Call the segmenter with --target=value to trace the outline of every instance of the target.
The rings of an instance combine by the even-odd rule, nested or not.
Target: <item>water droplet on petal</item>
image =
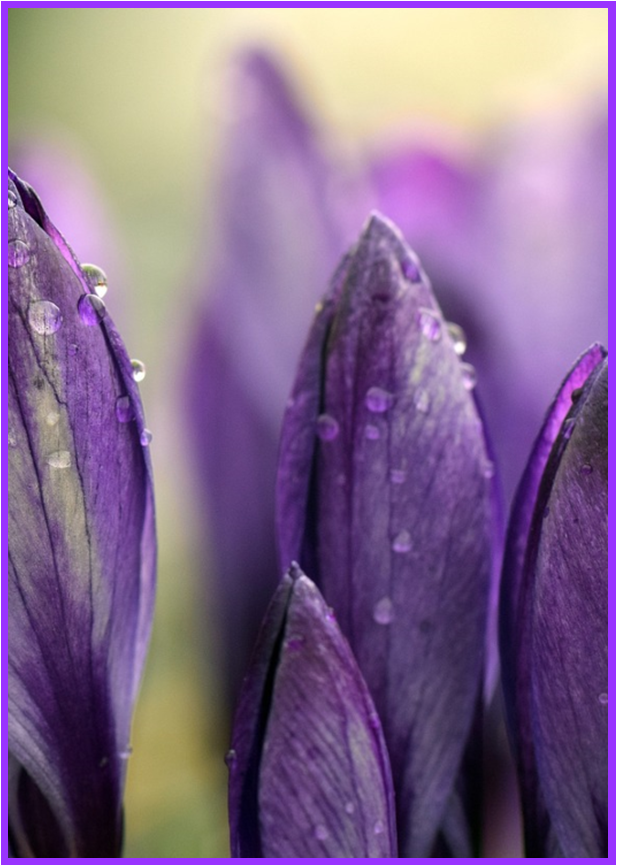
[[[369,424],[365,426],[365,437],[370,440],[378,440],[380,437],[380,433],[379,428],[374,425]]]
[[[108,288],[108,282],[107,277],[104,271],[96,265],[83,263],[81,269],[87,281],[90,288],[98,297],[103,298],[107,292]]]
[[[598,699],[599,703],[602,705],[607,705],[609,700],[608,695],[608,694],[604,692],[599,694]]]
[[[69,355],[74,356],[78,354],[79,350],[79,346],[76,344],[70,344],[68,348],[68,351]]]
[[[384,833],[385,829],[383,823],[380,821],[376,821],[373,830],[375,835],[380,835]]]
[[[233,748],[227,751],[224,757],[224,761],[226,765],[230,771],[234,769],[237,762],[237,753]]]
[[[413,283],[421,282],[421,277],[419,268],[416,262],[412,259],[408,257],[402,262],[401,267],[402,272],[406,279]]]
[[[571,417],[565,420],[563,424],[562,431],[563,438],[567,441],[571,437],[575,423],[575,419]]]
[[[148,428],[144,428],[141,432],[140,437],[140,444],[144,447],[149,446],[152,441],[153,437],[152,432]]]
[[[128,760],[133,752],[133,748],[129,745],[123,750],[118,753],[118,757],[122,760]]]
[[[342,487],[346,485],[347,479],[344,473],[339,473],[336,477],[336,484],[340,487]]]
[[[98,295],[91,293],[86,293],[80,297],[78,304],[78,310],[81,320],[85,325],[90,327],[98,325],[106,316],[106,307],[104,302]]]
[[[315,838],[321,841],[325,841],[329,837],[329,833],[326,827],[322,823],[315,826],[314,832]]]
[[[368,717],[368,723],[370,727],[374,729],[378,729],[381,727],[380,718],[376,712],[371,712]]]
[[[354,806],[353,802],[349,801],[345,803],[344,809],[347,814],[350,815],[354,814],[355,810],[355,806]]]
[[[392,551],[399,553],[406,553],[410,551],[412,547],[412,543],[410,533],[406,530],[401,530],[394,538],[392,544]]]
[[[326,611],[325,618],[329,621],[336,621],[336,615],[333,608],[329,607],[328,607]]]
[[[13,431],[9,430],[8,435],[8,446],[12,448],[17,446],[17,439],[15,434]]]
[[[115,410],[117,419],[120,423],[127,423],[131,421],[136,417],[130,399],[126,394],[117,398],[115,406]]]
[[[47,464],[54,469],[65,469],[70,467],[72,462],[70,452],[65,450],[60,450],[50,454],[47,460]]]
[[[402,469],[392,469],[390,472],[390,479],[393,484],[402,484],[406,481],[407,475],[406,470]]]
[[[30,325],[35,332],[41,335],[49,335],[58,331],[62,325],[63,319],[62,315],[58,306],[51,301],[43,300],[37,300],[30,303],[28,309],[28,320]]]
[[[464,388],[470,391],[474,389],[477,383],[477,374],[475,368],[470,364],[463,361],[460,365]]]
[[[581,387],[574,389],[571,393],[571,399],[572,403],[575,403],[580,397],[583,389]]]
[[[425,414],[429,412],[431,403],[430,396],[427,390],[422,388],[420,388],[414,393],[413,400],[414,405],[419,412]]]
[[[384,413],[392,406],[394,399],[394,395],[388,391],[377,386],[375,386],[368,389],[365,399],[365,404],[369,411],[376,413]]]
[[[14,208],[17,204],[17,195],[14,190],[10,189],[8,191],[8,209]]]
[[[132,377],[135,382],[141,382],[145,379],[146,373],[146,369],[145,364],[141,361],[137,359],[131,359],[130,363],[132,368]]]
[[[373,618],[376,623],[380,625],[388,625],[394,620],[394,610],[392,600],[386,596],[379,600],[375,605],[373,611]]]
[[[441,323],[438,315],[431,309],[421,307],[418,311],[417,316],[417,323],[423,335],[430,341],[435,342],[441,338]]]
[[[330,415],[326,414],[322,414],[317,418],[316,427],[316,434],[321,441],[332,441],[338,436],[340,428],[338,422]]]
[[[30,259],[30,250],[27,244],[23,241],[18,239],[10,240],[7,247],[7,261],[9,265],[14,268],[18,268],[26,264]]]
[[[593,472],[593,468],[590,464],[586,463],[581,466],[581,474],[585,475],[586,476],[591,475]]]
[[[467,341],[466,336],[461,326],[453,322],[448,322],[446,325],[448,333],[452,341],[454,350],[457,355],[462,356],[465,352],[467,348]]]
[[[487,460],[484,464],[483,471],[483,475],[486,479],[490,479],[494,477],[495,473],[495,465],[491,460]]]
[[[57,425],[60,419],[59,413],[53,411],[48,413],[45,419],[46,424],[50,427],[53,427]]]
[[[306,641],[304,636],[300,635],[291,635],[285,642],[285,648],[293,652],[296,652],[300,650],[304,647]]]

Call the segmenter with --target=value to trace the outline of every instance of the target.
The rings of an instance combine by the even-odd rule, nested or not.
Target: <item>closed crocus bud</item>
[[[460,360],[461,335],[444,321],[425,275],[393,224],[373,214],[359,240],[335,275],[331,291],[317,312],[300,365],[283,425],[278,480],[277,519],[281,559],[298,559],[314,578],[349,640],[380,715],[393,768],[400,857],[428,857],[437,848],[451,856],[472,856],[471,830],[466,812],[471,803],[456,786],[481,691],[494,528],[492,501],[493,466],[488,457],[482,427],[473,398],[474,370]]]
[[[153,607],[156,557],[152,484],[143,412],[130,360],[99,296],[92,289],[97,274],[91,266],[84,271],[31,188],[9,170],[8,249],[8,679],[9,831],[12,849],[17,857],[62,858],[120,857],[122,837],[122,795],[128,757],[131,716],[147,646]]]
[[[354,657],[331,612],[313,582],[294,563],[277,589],[266,615],[236,713],[231,750],[226,757],[230,771],[229,797],[232,857],[236,858],[388,858],[397,857],[390,767],[379,719]]]
[[[559,390],[535,444],[512,509],[505,554],[501,604],[501,646],[504,683],[512,736],[518,764],[528,857],[598,858],[607,856],[608,686],[607,660],[608,630],[608,520],[608,393],[606,352],[595,344],[577,361]]]

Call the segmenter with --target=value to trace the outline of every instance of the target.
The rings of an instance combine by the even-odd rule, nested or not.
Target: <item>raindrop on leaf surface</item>
[[[332,441],[338,436],[340,428],[338,422],[330,415],[326,414],[322,414],[317,418],[316,427],[316,434],[321,441]]]
[[[104,302],[98,295],[90,293],[83,294],[78,303],[78,310],[82,323],[90,328],[97,325],[106,317],[106,307]]]
[[[368,389],[365,399],[365,404],[369,411],[376,413],[384,413],[392,406],[394,398],[393,394],[382,388],[375,386]]]
[[[145,364],[141,361],[137,359],[131,359],[132,375],[133,380],[138,383],[144,380],[146,375],[146,369]]]
[[[17,268],[21,267],[27,263],[30,259],[30,250],[27,244],[23,241],[18,239],[10,240],[7,247],[7,261],[10,267]]]
[[[41,335],[50,335],[56,333],[62,325],[63,319],[59,307],[51,301],[45,300],[37,300],[30,303],[28,309],[28,321],[32,329],[37,333]]]

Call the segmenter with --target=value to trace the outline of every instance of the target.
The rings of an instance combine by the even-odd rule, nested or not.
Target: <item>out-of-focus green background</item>
[[[273,47],[283,59],[317,119],[345,146],[371,141],[413,118],[456,125],[464,136],[547,106],[580,104],[605,90],[607,77],[607,11],[599,9],[171,9],[9,9],[8,54],[9,126],[11,137],[46,136],[74,142],[105,194],[105,206],[122,244],[124,298],[114,298],[114,271],[102,260],[111,281],[107,305],[119,323],[131,354],[145,360],[149,373],[141,389],[154,438],[152,448],[157,486],[160,545],[160,590],[153,642],[135,723],[127,796],[127,857],[227,857],[224,743],[216,678],[208,663],[208,648],[216,638],[216,627],[206,602],[195,602],[202,566],[197,561],[199,522],[196,515],[176,380],[185,361],[184,335],[191,309],[190,296],[199,286],[196,264],[203,266],[208,240],[207,196],[216,164],[224,66],[236,46],[259,43]]]

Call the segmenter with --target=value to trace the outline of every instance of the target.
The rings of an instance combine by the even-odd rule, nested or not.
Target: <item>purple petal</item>
[[[223,161],[214,206],[217,216],[207,281],[207,306],[200,317],[190,346],[187,383],[188,413],[198,465],[198,480],[208,519],[227,656],[226,681],[234,692],[245,669],[263,612],[275,587],[277,573],[273,523],[277,441],[285,403],[311,311],[339,254],[338,234],[329,198],[329,177],[313,131],[280,71],[265,55],[249,51],[234,65],[222,146]]]
[[[493,521],[491,500],[492,474],[480,421],[470,389],[472,372],[459,361],[439,309],[418,262],[391,224],[375,214],[339,273],[307,344],[283,427],[278,483],[277,521],[282,562],[293,557],[306,565],[334,610],[354,652],[382,719],[394,774],[401,856],[429,856],[461,763],[481,689],[488,590],[491,568]]]
[[[18,766],[17,797],[11,801],[11,824],[20,856],[118,857],[121,840],[121,798],[128,754],[131,716],[148,640],[154,596],[155,543],[150,458],[139,442],[145,420],[127,352],[103,306],[96,304],[96,325],[84,322],[79,300],[94,298],[78,262],[30,187],[9,171],[9,388],[9,584],[9,748]],[[122,424],[117,415],[117,400],[128,399],[134,420]],[[42,835],[28,826],[42,820],[57,831]]]
[[[572,408],[573,400],[593,372],[601,365],[606,352],[595,344],[580,357],[564,381],[551,406],[536,441],[515,497],[509,525],[505,551],[502,583],[500,636],[503,680],[510,727],[515,748],[522,791],[522,803],[525,822],[526,849],[530,856],[563,856],[555,842],[537,776],[536,761],[532,736],[529,695],[530,695],[531,659],[529,653],[531,621],[527,614],[527,599],[532,573],[525,568],[528,542],[542,478],[551,452],[566,417]]]
[[[238,709],[230,757],[230,812],[233,857],[371,858],[396,856],[393,799],[390,768],[379,720],[353,655],[316,586],[294,566],[279,586],[266,617]]]
[[[547,504],[534,514],[527,564],[536,573],[529,605],[532,617],[530,654],[531,658],[532,718],[533,736],[537,751],[538,773],[551,819],[565,857],[608,857],[608,434],[608,373],[606,360],[590,376],[564,425],[549,461],[537,505]],[[561,449],[557,465],[553,460]]]

